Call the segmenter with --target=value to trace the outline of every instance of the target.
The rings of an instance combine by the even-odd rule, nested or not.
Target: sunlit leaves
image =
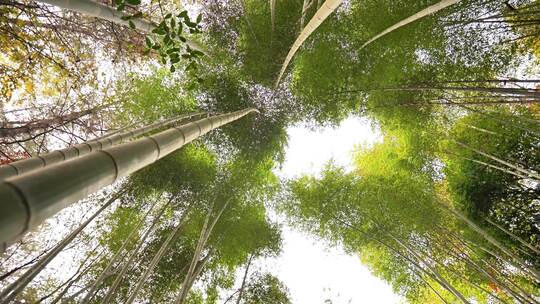
[[[268,273],[257,273],[250,277],[242,297],[239,303],[244,304],[258,304],[262,303],[283,304],[290,304],[291,302],[289,291],[287,287],[276,277]]]
[[[175,15],[169,12],[160,23],[152,31],[153,34],[146,38],[147,53],[152,50],[158,53],[163,64],[167,64],[171,72],[175,72],[181,58],[188,61],[186,72],[192,72],[192,75],[196,76],[197,65],[198,59],[204,55],[204,53],[191,47],[185,37],[186,31],[190,34],[196,34],[201,32],[200,18],[198,17],[196,22],[193,22],[188,15],[187,11],[183,10],[180,14]]]

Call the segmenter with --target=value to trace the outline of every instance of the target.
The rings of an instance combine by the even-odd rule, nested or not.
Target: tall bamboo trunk
[[[210,224],[209,223],[212,215],[213,209],[214,204],[212,204],[201,230],[201,234],[194,252],[194,254],[187,273],[178,296],[177,297],[175,303],[178,304],[183,304],[187,297],[189,291],[193,283],[198,275],[196,270],[202,251],[206,245],[210,236],[212,231],[222,215],[229,203],[227,200],[223,206]]]
[[[144,224],[145,220],[155,206],[155,203],[146,213],[136,226],[128,235],[123,241],[121,246],[108,262],[107,265],[94,282],[90,285],[90,289],[80,303],[86,303],[90,301],[98,289],[101,285],[103,281],[111,275],[112,270],[116,263],[122,259],[124,254],[124,251],[136,235],[140,227]]]
[[[102,247],[98,243],[90,252],[86,254],[86,258],[82,261],[77,269],[74,274],[70,277],[63,283],[47,294],[39,298],[34,304],[38,304],[46,300],[62,289],[65,290],[65,287],[71,286],[73,282],[77,280],[81,277],[90,269],[92,265],[106,250],[102,250],[95,259],[91,259],[93,254],[97,252],[98,248]],[[88,261],[90,265],[86,266]]]
[[[444,241],[434,240],[430,238],[430,241],[436,244],[438,248],[442,249],[445,252],[447,252],[458,260],[462,260],[461,256],[464,255],[470,256],[465,250],[460,248],[455,244],[453,240],[445,236],[443,236]],[[495,294],[476,283],[467,278],[464,272],[455,270],[450,267],[448,267],[442,262],[434,259],[435,262],[442,267],[446,267],[447,270],[453,273],[459,279],[461,279],[467,282],[476,288],[496,299],[501,303],[506,304],[507,302],[500,298]],[[477,266],[481,267],[480,265]]]
[[[144,167],[153,163],[212,130],[258,110],[250,108],[196,121],[127,143],[121,144],[68,161],[46,167],[18,176],[10,178],[0,182],[0,196],[3,200],[0,206],[0,239],[3,249],[18,240],[28,231],[40,225],[43,221],[74,202]]]
[[[239,291],[238,298],[237,296],[236,304],[240,304],[240,302],[242,298],[243,292],[245,288],[247,278],[249,270],[253,257],[254,257],[252,253],[249,258],[245,269],[242,281]]]
[[[184,279],[179,295],[176,301],[178,303],[183,302],[185,297],[184,294],[188,295],[187,294],[186,288],[191,280],[192,280],[192,276],[198,261],[199,261],[201,252],[202,252],[204,245],[204,239],[205,239],[212,214],[214,204],[212,204],[208,212],[204,222],[195,248],[194,253],[187,272]]]
[[[505,173],[515,176],[522,179],[529,179],[530,177],[526,175],[511,170],[507,168],[496,166],[492,164],[488,163],[478,160],[465,157],[459,155],[448,151],[443,152],[443,153],[455,156],[456,157],[476,163]]]
[[[534,252],[539,256],[540,256],[540,250],[513,233],[500,225],[491,220],[487,217],[483,217],[486,221],[513,238],[523,245],[528,248]]]
[[[415,21],[422,18],[435,13],[445,8],[455,4],[461,0],[443,0],[438,3],[428,7],[407,18],[402,20],[386,29],[381,32],[370,39],[361,46],[360,49],[361,50],[376,40],[397,29]]]
[[[125,190],[115,194],[99,209],[89,218],[84,222],[75,230],[68,235],[55,246],[49,253],[44,256],[33,266],[14,282],[4,289],[0,295],[0,302],[4,303],[8,303],[14,300],[33,279],[70,243],[75,239],[84,228],[120,197],[125,191]]]
[[[419,269],[428,275],[434,280],[443,288],[447,290],[462,302],[466,304],[469,304],[468,300],[452,285],[437,271],[437,269],[428,263],[410,246],[406,243],[400,240],[400,238],[392,233],[392,231],[378,221],[370,217],[365,214],[362,215],[371,222],[390,238],[392,240],[411,254],[411,258],[404,254],[400,253],[400,251],[394,248],[394,250],[411,262],[418,264]],[[379,240],[380,243],[385,244],[385,246],[391,246],[385,243]],[[420,265],[425,265],[426,269]],[[416,260],[417,262],[413,261]]]
[[[473,267],[479,273],[490,281],[494,283],[499,287],[505,291],[507,295],[514,299],[519,303],[535,303],[528,300],[520,294],[512,289],[503,282],[493,275],[491,274],[482,267],[475,262],[466,254],[465,255],[461,254],[461,255],[450,253],[450,255],[458,260],[463,260],[469,265]]]
[[[193,274],[188,282],[186,282],[185,289],[189,292],[191,289],[196,280],[201,274],[205,266],[214,253],[215,250],[212,247],[201,260],[197,262],[196,266],[194,270]],[[184,301],[183,299],[181,303],[184,303],[185,299]]]
[[[154,123],[144,127],[138,128],[132,131],[124,132],[119,134],[114,133],[109,136],[104,136],[85,142],[63,149],[42,155],[18,161],[0,166],[0,180],[16,176],[68,160],[72,159],[122,143],[127,142],[134,138],[161,128],[173,125],[192,118],[205,116],[207,114],[199,112],[180,116]]]
[[[83,14],[89,16],[110,21],[111,22],[125,26],[129,26],[129,21],[131,21],[135,25],[136,29],[142,30],[144,32],[149,33],[157,26],[153,23],[140,18],[129,18],[129,20],[122,19],[129,15],[106,5],[89,0],[38,0],[38,1]],[[185,43],[194,50],[204,51],[202,47],[196,42],[189,40]]]
[[[129,257],[125,262],[117,273],[114,281],[107,292],[107,293],[103,299],[103,302],[107,303],[109,301],[124,277],[124,276],[133,264],[138,253],[146,242],[151,234],[154,232],[160,219],[167,208],[170,204],[173,198],[171,198],[161,209],[156,216],[149,227],[141,238],[138,244],[134,250],[130,253]],[[85,299],[91,300],[93,293],[88,293],[85,297]],[[88,302],[83,300],[83,304]]]
[[[276,0],[269,0],[270,9],[271,17],[271,21],[272,37],[274,36],[275,30],[275,14]]]
[[[305,22],[305,18],[308,8],[309,4],[309,0],[304,0],[303,2],[301,15],[300,20],[300,32],[303,30]]]
[[[523,292],[521,293],[515,291],[502,281],[495,276],[490,273],[480,265],[473,260],[468,253],[462,250],[453,250],[458,248],[453,244],[452,244],[454,248],[448,250],[447,252],[453,257],[458,260],[463,260],[466,264],[470,265],[479,273],[490,281],[496,284],[504,290],[510,297],[515,299],[520,303],[535,303],[530,301],[528,296],[519,286],[515,285],[519,289]],[[492,295],[494,298],[498,298],[496,296]]]
[[[346,222],[339,218],[334,215],[333,218],[342,224],[360,233],[365,237],[374,241],[380,244],[384,247],[388,249],[407,262],[411,263],[418,271],[425,274],[433,280],[438,284],[444,289],[452,294],[455,294],[452,290],[445,282],[440,280],[434,273],[423,267],[420,264],[421,261],[417,261],[416,257],[411,257],[406,254],[394,246],[385,241],[375,237],[373,237],[353,225]],[[376,225],[380,227],[377,223]]]
[[[108,132],[100,136],[93,139],[92,140],[92,141],[96,141],[104,138],[111,137],[116,134],[121,133],[127,130],[131,129],[135,126],[140,124],[142,122],[140,121],[136,121],[138,122],[134,122],[128,125],[113,131]]]
[[[465,127],[466,125],[467,127],[477,131],[492,135],[501,135],[497,133],[480,127],[476,127],[476,126],[465,123],[464,122]]]
[[[503,119],[494,115],[491,113],[480,110],[473,107],[468,106],[462,103],[458,104],[457,105],[461,108],[462,108],[467,111],[479,114],[490,119],[490,120],[495,121],[502,125],[521,130],[533,134],[537,137],[540,137],[540,132],[537,131],[527,127],[525,127],[519,124],[517,124],[513,121],[508,119]]]
[[[540,83],[540,79],[520,79],[510,78],[508,79],[492,79],[470,80],[459,80],[441,81],[431,82],[428,84],[440,84],[459,83],[497,83],[497,84],[501,83],[505,84],[510,83]]]
[[[455,296],[462,302],[465,304],[470,304],[470,302],[451,284],[443,277],[435,267],[431,265],[422,258],[415,250],[388,231],[386,232],[394,241],[412,254],[417,260],[422,262],[430,271],[432,273],[448,288],[451,292]]]
[[[290,49],[282,66],[278,77],[274,86],[276,89],[279,84],[290,62],[298,50],[305,41],[322,23],[342,2],[344,0],[326,0],[311,19],[306,26],[302,30]]]
[[[499,163],[507,166],[528,176],[532,179],[537,179],[535,180],[540,181],[540,174],[537,173],[531,170],[525,169],[506,161],[499,158],[495,156],[472,147],[464,143],[458,141],[452,140],[452,141],[460,146],[470,150],[476,153],[486,157],[495,161]]]
[[[464,240],[458,235],[455,234],[455,232],[449,230],[444,227],[438,227],[444,237],[453,245],[454,248],[458,249],[458,245],[454,244],[453,240],[457,241],[458,243],[476,256],[486,267],[488,272],[493,272],[500,275],[500,277],[504,278],[511,285],[519,289],[520,289],[519,285],[517,284],[506,275],[501,272],[494,264],[492,261],[486,261],[482,256],[477,253],[473,247],[474,246],[479,248],[503,263],[506,264],[506,260],[483,247],[473,243],[470,243]],[[462,252],[469,256],[471,255],[465,252],[463,248]]]
[[[413,271],[420,279],[441,301],[442,302],[445,304],[450,304],[432,285],[419,273],[413,269],[412,269]],[[506,304],[508,303],[504,303],[502,304]]]
[[[484,87],[434,87],[432,88],[426,88],[426,90],[449,90],[471,92],[478,92],[500,94],[514,95],[521,96],[530,97],[535,99],[540,98],[540,91],[536,89],[520,88],[506,88],[492,87],[488,88]]]
[[[70,288],[89,272],[92,267],[98,262],[101,256],[105,251],[106,250],[102,250],[102,252],[98,255],[96,257],[85,269],[76,276],[71,278],[68,283],[56,297],[52,300],[51,300],[50,304],[55,304],[59,302],[66,295]]]
[[[483,229],[477,225],[460,212],[452,208],[443,205],[444,207],[457,217],[464,221],[466,224],[479,234],[487,241],[496,247],[503,252],[514,261],[509,263],[513,263],[516,267],[521,269],[530,274],[538,281],[540,281],[540,272],[529,265],[515,254],[511,252],[508,248],[494,238],[488,233]]]
[[[140,277],[135,286],[134,289],[125,304],[131,304],[135,300],[139,293],[143,285],[153,272],[155,268],[169,247],[172,240],[176,237],[182,226],[185,217],[188,212],[185,212],[179,222],[169,234],[162,244],[158,251],[153,258],[148,266]],[[108,302],[103,301],[102,303],[107,304]]]
[[[421,86],[417,87],[393,88],[385,88],[380,90],[385,91],[459,91],[466,92],[487,93],[509,95],[508,97],[528,97],[532,99],[536,99],[540,98],[540,90],[535,89],[521,88],[488,87],[448,87],[426,86]]]

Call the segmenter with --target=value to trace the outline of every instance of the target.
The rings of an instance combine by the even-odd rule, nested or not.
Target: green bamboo
[[[496,227],[520,243],[534,252],[539,256],[540,256],[540,250],[529,243],[509,230],[504,228],[504,227],[491,220],[487,217],[484,217],[484,220]]]
[[[94,141],[97,140],[103,139],[107,137],[111,137],[116,134],[120,133],[132,128],[137,125],[141,123],[141,121],[137,121],[139,122],[130,123],[132,124],[123,127],[119,129],[115,130],[112,131],[102,135],[93,139]]]
[[[507,166],[526,175],[530,178],[535,180],[540,181],[540,174],[528,169],[522,168],[516,165],[499,158],[495,156],[470,146],[462,142],[451,140],[453,142],[457,144],[462,147],[463,147],[483,156],[493,160],[499,163]]]
[[[125,142],[142,135],[160,128],[172,125],[194,117],[201,117],[207,113],[199,112],[180,116],[154,123],[150,125],[136,129],[132,131],[124,132],[119,134],[115,133],[108,136],[99,137],[95,139],[72,146],[67,148],[42,155],[18,161],[8,164],[0,166],[0,180],[6,179],[12,177],[23,174],[28,172],[75,158]]]
[[[0,301],[3,303],[9,303],[14,300],[33,279],[69,244],[78,236],[80,232],[84,229],[98,216],[118,199],[126,191],[125,189],[115,194],[99,209],[76,229],[64,238],[34,265],[29,269],[20,277],[14,282],[6,287],[0,294]]]
[[[122,261],[122,260],[127,252],[124,252],[125,250],[132,241],[134,237],[138,236],[139,228],[145,224],[146,219],[157,203],[155,201],[152,206],[143,217],[136,226],[128,235],[123,241],[121,246],[112,257],[108,262],[107,265],[96,279],[89,286],[89,290],[86,294],[81,303],[87,303],[101,286],[102,282],[112,274],[112,271],[118,261]]]
[[[179,127],[174,127],[151,136],[147,136],[134,141],[117,145],[76,158],[0,181],[0,196],[2,200],[0,207],[0,243],[2,251],[8,246],[18,240],[28,231],[39,226],[42,222],[64,208],[98,190],[162,158],[212,130],[258,110],[252,108],[211,117],[188,123]]]
[[[143,273],[139,278],[132,293],[126,302],[127,303],[132,303],[137,296],[143,285],[149,277],[153,272],[156,266],[163,257],[168,249],[171,242],[177,235],[181,228],[183,224],[184,217],[186,213],[185,212],[179,222],[168,235],[166,239],[162,243],[157,253],[155,254],[150,263]],[[109,303],[107,302],[102,302],[102,304]]]
[[[270,9],[271,17],[272,35],[273,37],[275,30],[275,12],[276,0],[269,0]]]
[[[540,281],[540,271],[535,268],[527,264],[522,258],[515,254],[503,244],[498,241],[487,232],[479,226],[469,219],[463,214],[459,211],[453,208],[449,207],[445,205],[441,205],[447,210],[463,221],[471,228],[478,233],[487,241],[496,247],[504,253],[515,262],[500,258],[512,264],[515,268],[521,269],[533,276],[537,281]],[[493,255],[497,257],[498,256],[490,252]]]
[[[407,18],[402,20],[386,29],[370,39],[361,46],[359,50],[361,50],[376,40],[395,30],[399,28],[415,21],[422,18],[435,13],[443,9],[455,4],[461,0],[443,0],[439,2],[426,8]]]
[[[107,292],[107,293],[103,298],[101,302],[105,303],[109,303],[112,296],[124,278],[125,273],[132,267],[139,252],[143,246],[147,241],[148,237],[157,229],[159,220],[169,205],[172,201],[174,197],[171,197],[168,202],[164,205],[152,221],[150,227],[146,230],[144,234],[140,239],[137,245],[131,252],[127,260],[120,264],[116,272],[114,281]],[[81,304],[88,303],[92,298],[97,288],[95,289],[91,289],[85,296],[81,302]],[[108,273],[104,270],[101,274],[105,275]],[[184,214],[181,216],[184,217]]]
[[[213,212],[214,203],[209,211],[201,232],[200,238],[199,239],[191,262],[188,271],[184,280],[180,291],[175,301],[176,304],[183,304],[187,297],[189,291],[192,285],[196,279],[202,269],[196,270],[199,264],[199,260],[203,250],[207,243],[211,233],[227,207],[230,201],[227,201],[219,211],[216,215],[212,222],[208,227],[208,225]],[[209,254],[208,256],[202,260],[207,261]],[[200,266],[203,267],[205,262]]]
[[[330,14],[336,10],[343,0],[326,0],[311,19],[305,27],[301,31],[299,35],[289,51],[285,60],[282,66],[274,87],[277,88],[290,62],[298,50],[307,39],[323,22]]]
[[[135,28],[143,31],[149,33],[156,28],[155,24],[140,18],[133,17],[128,20],[125,20],[129,14],[124,13],[106,5],[90,0],[38,0],[41,2],[45,3],[93,17],[110,21],[117,24],[128,26],[130,21],[135,25]],[[201,45],[194,41],[189,40],[185,43],[193,49],[200,51],[204,51]]]

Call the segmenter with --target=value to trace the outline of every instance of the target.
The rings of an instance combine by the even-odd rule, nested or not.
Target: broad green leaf
[[[153,41],[147,36],[146,38],[145,36],[145,41],[146,45],[148,48],[152,48],[153,44]]]
[[[123,11],[125,7],[125,3],[123,2],[117,6],[117,10],[119,11]]]
[[[189,18],[187,10],[185,10],[183,11],[177,15],[179,18],[183,17],[184,18]]]

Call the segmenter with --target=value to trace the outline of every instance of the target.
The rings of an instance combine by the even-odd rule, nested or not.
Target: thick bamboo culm
[[[120,144],[73,159],[0,181],[0,252],[21,238],[28,231],[38,226],[45,220],[71,204],[106,186],[110,185],[122,177],[126,176],[162,158],[202,135],[225,124],[236,120],[252,112],[258,112],[253,107],[243,110],[211,117],[192,122],[126,143]]]
[[[344,1],[342,0],[326,0],[311,19],[306,26],[302,30],[289,51],[281,68],[280,72],[276,81],[274,87],[277,88],[290,62],[298,50],[304,42],[322,23],[330,14],[336,10],[339,5]]]
[[[132,131],[125,132],[118,134],[117,133],[106,136],[99,137],[90,141],[84,142],[67,148],[42,155],[18,161],[0,166],[0,180],[2,180],[55,164],[78,157],[119,144],[124,143],[132,139],[152,131],[178,123],[191,118],[206,115],[205,111],[179,116],[136,129]]]
[[[129,26],[130,20],[135,26],[135,28],[144,32],[149,33],[157,26],[154,23],[140,18],[131,18],[128,20],[124,18],[130,15],[120,11],[112,7],[90,0],[37,0],[41,2],[56,6],[61,8],[73,11],[89,16],[110,21],[114,23]],[[194,41],[188,40],[185,42],[193,49],[201,51],[204,51],[201,45]]]
[[[129,21],[121,18],[129,15],[112,7],[90,0],[39,0],[39,2],[47,3],[58,7],[70,10],[93,17],[104,19],[109,21],[127,26],[129,26]],[[152,23],[139,18],[131,18],[130,20],[133,22],[137,29],[147,32],[151,32],[156,26]]]
[[[410,23],[427,16],[435,13],[441,10],[453,5],[457,3],[462,0],[443,0],[426,8],[409,17],[404,19],[389,27],[370,39],[361,46],[359,50],[361,50],[376,40],[397,29]]]

